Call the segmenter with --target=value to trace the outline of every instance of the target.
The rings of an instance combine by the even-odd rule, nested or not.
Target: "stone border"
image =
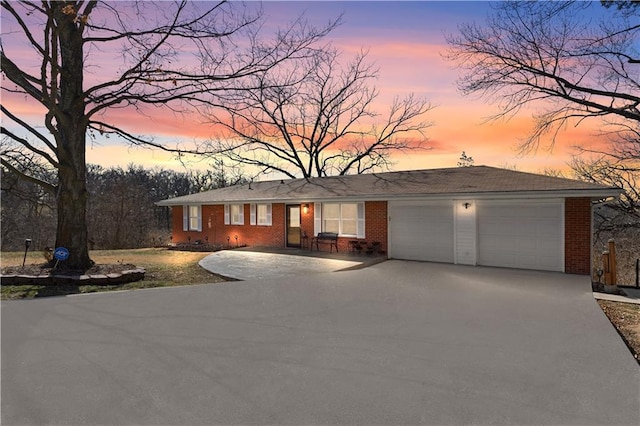
[[[99,286],[114,285],[119,285],[139,281],[144,279],[145,271],[142,267],[131,270],[126,270],[119,273],[112,273],[104,275],[99,274],[87,275],[66,275],[60,274],[26,275],[11,274],[5,275],[0,275],[0,281],[2,285],[75,285],[79,286],[84,285],[95,285]]]

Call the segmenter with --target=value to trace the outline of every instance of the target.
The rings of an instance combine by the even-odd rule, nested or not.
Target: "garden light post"
[[[22,266],[24,267],[26,262],[26,258],[28,250],[32,242],[32,240],[30,239],[25,239],[25,251],[24,255],[23,262]]]

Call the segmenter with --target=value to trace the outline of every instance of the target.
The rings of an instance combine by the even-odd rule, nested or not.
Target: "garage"
[[[564,272],[564,204],[562,199],[546,199],[542,200],[478,200],[464,203],[451,201],[391,202],[389,206],[389,244],[390,258],[449,263],[472,264],[500,267]]]
[[[454,263],[454,228],[453,207],[451,203],[404,202],[390,202],[389,207],[389,245],[390,257],[398,259]]]
[[[562,200],[547,200],[549,201],[529,202],[524,201],[512,202],[486,202],[478,204],[477,217],[477,229],[478,265],[553,271],[564,271],[563,244],[564,240],[563,223],[563,205]]]

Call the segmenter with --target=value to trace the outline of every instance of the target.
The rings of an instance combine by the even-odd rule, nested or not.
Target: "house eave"
[[[266,197],[259,197],[242,199],[212,200],[199,200],[195,197],[188,196],[165,200],[155,203],[159,206],[175,206],[191,204],[202,205],[218,205],[238,203],[248,204],[257,203],[292,203],[331,202],[360,201],[384,201],[423,200],[452,200],[473,199],[477,200],[490,199],[538,199],[561,198],[590,198],[595,201],[612,197],[617,198],[625,191],[617,188],[604,188],[600,189],[566,190],[505,191],[470,192],[448,193],[385,194],[361,195],[350,195],[326,197],[307,197],[303,196],[293,197],[280,197],[276,198]]]

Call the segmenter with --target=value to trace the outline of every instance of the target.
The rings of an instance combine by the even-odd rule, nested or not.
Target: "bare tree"
[[[224,129],[212,143],[213,149],[235,162],[253,166],[262,172],[276,171],[290,177],[305,177],[362,173],[371,170],[388,168],[392,152],[423,148],[426,140],[425,131],[431,124],[424,120],[424,116],[432,107],[428,102],[413,95],[394,100],[387,115],[383,116],[374,110],[374,102],[380,92],[370,83],[378,74],[378,70],[367,60],[366,53],[361,53],[345,66],[341,64],[339,51],[329,46],[316,48],[314,56],[301,58],[289,69],[277,68],[242,81],[221,98],[222,109],[210,110],[207,115],[213,125]]]
[[[570,165],[576,177],[587,181],[609,185],[625,189],[625,191],[617,202],[607,204],[606,215],[601,215],[599,222],[602,230],[613,230],[617,228],[635,227],[640,229],[640,164],[636,161],[613,154],[590,152],[589,156],[583,155],[578,155],[573,158]]]
[[[1,4],[3,11],[2,39],[0,47],[2,75],[9,84],[3,83],[2,134],[22,147],[18,154],[1,156],[4,166],[57,195],[56,246],[68,247],[71,256],[63,265],[71,269],[85,269],[92,264],[88,253],[86,208],[88,196],[86,184],[86,153],[87,133],[112,134],[130,143],[182,153],[184,149],[163,146],[152,139],[136,135],[135,130],[125,128],[109,118],[109,111],[125,107],[142,118],[150,114],[150,107],[170,109],[177,113],[187,111],[195,105],[214,102],[212,96],[232,81],[263,72],[305,54],[308,47],[331,30],[334,22],[321,29],[313,29],[300,20],[268,41],[263,41],[259,33],[261,14],[241,4],[178,1],[174,3],[73,1],[12,2],[3,0]],[[25,152],[36,154],[57,170],[57,182],[53,184],[41,180],[18,165]],[[42,123],[32,123],[11,109],[16,97],[30,99],[45,111]],[[26,45],[32,50],[29,55],[22,54],[20,49]],[[117,65],[117,69],[101,66],[105,62]]]
[[[577,146],[577,153],[570,165],[576,177],[585,180],[620,187],[626,191],[619,200],[596,209],[596,234],[605,231],[610,237],[612,232],[630,241],[629,232],[636,233],[640,220],[640,203],[638,189],[640,178],[640,55],[638,50],[640,3],[636,1],[605,0],[601,3],[572,1],[566,2],[527,2],[513,1],[497,3],[485,26],[466,24],[460,27],[458,35],[448,37],[450,48],[446,57],[460,65],[465,71],[458,83],[463,94],[479,94],[482,98],[498,103],[498,111],[492,118],[511,117],[527,106],[538,109],[533,130],[520,146],[523,152],[536,150],[548,136],[551,149],[558,134],[568,126],[590,121],[598,127],[597,135],[605,144],[600,147]]]
[[[497,3],[485,26],[464,23],[459,29],[459,34],[448,36],[449,49],[445,57],[460,65],[465,71],[458,84],[463,94],[477,94],[498,104],[499,111],[494,117],[508,117],[518,113],[524,106],[545,107],[535,116],[536,124],[532,134],[524,141],[522,149],[537,149],[543,137],[550,134],[552,143],[558,131],[570,124],[578,124],[587,119],[608,120],[609,124],[630,127],[637,130],[640,119],[640,74],[639,70],[640,58],[637,41],[640,30],[638,19],[639,9],[630,4],[622,8],[605,8],[594,2],[531,2],[510,1]],[[639,140],[635,139],[627,142],[637,150]]]

